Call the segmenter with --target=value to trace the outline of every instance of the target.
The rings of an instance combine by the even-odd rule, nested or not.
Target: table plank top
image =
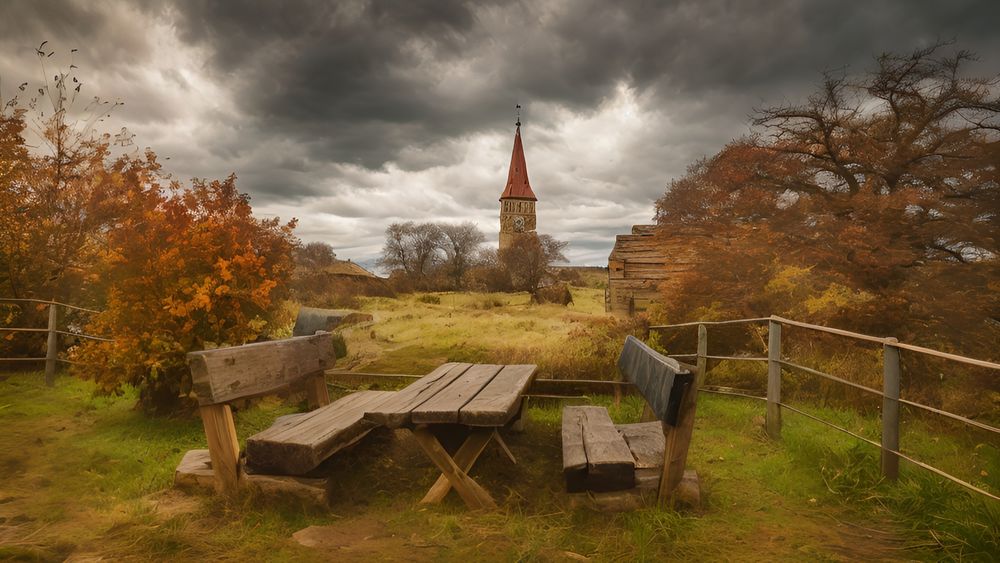
[[[459,422],[471,426],[499,426],[504,424],[514,416],[519,406],[519,399],[530,384],[537,369],[536,365],[520,364],[522,365],[505,365],[495,377],[460,410]]]
[[[522,397],[537,369],[536,365],[509,365],[446,363],[398,392],[392,399],[365,413],[365,419],[393,428],[418,424],[459,423],[470,426],[502,426],[511,420],[516,414]]]

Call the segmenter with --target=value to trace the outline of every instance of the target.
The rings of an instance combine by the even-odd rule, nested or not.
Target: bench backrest
[[[645,399],[658,419],[671,425],[676,425],[679,406],[685,390],[692,382],[694,378],[690,371],[682,367],[680,363],[659,353],[633,336],[627,336],[618,363],[618,368],[628,381],[632,382]]]
[[[294,383],[321,375],[327,369],[333,367],[335,358],[331,333],[319,332],[314,335],[188,353],[187,358],[192,376],[192,385],[201,406],[223,403],[236,399],[253,397],[268,394]]]

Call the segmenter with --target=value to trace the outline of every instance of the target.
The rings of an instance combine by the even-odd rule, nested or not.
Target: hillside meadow
[[[628,395],[618,405],[608,396],[529,400],[526,430],[506,438],[519,463],[510,465],[492,445],[473,472],[502,507],[493,513],[470,513],[453,494],[434,508],[416,504],[437,474],[406,432],[375,432],[353,449],[333,457],[323,468],[333,477],[333,504],[326,510],[244,496],[228,503],[216,498],[173,490],[173,470],[185,451],[205,446],[200,421],[190,414],[154,419],[136,409],[136,390],[129,388],[120,396],[98,396],[93,384],[62,376],[54,388],[46,388],[38,372],[0,374],[0,468],[6,478],[0,481],[0,560],[129,560],[262,559],[283,561],[360,560],[639,560],[826,560],[994,560],[1000,549],[998,506],[905,463],[898,484],[880,481],[877,450],[801,417],[787,415],[781,442],[768,440],[761,425],[762,402],[702,393],[689,463],[701,476],[704,503],[700,509],[676,511],[652,507],[616,515],[576,508],[562,487],[559,419],[564,404],[592,403],[607,406],[616,422],[637,422],[642,407],[638,398]],[[342,329],[348,353],[336,368],[367,372],[423,374],[446,360],[538,362],[541,377],[613,378],[613,349],[634,325],[604,318],[602,289],[574,288],[573,306],[532,305],[526,295],[442,293],[363,299],[360,307],[374,316],[373,322]],[[970,466],[989,475],[985,484],[996,488],[997,444],[947,432],[931,421],[913,420],[906,435],[910,445],[951,472]],[[278,416],[304,409],[299,397],[268,397],[236,412],[236,426],[241,440],[266,427]],[[814,406],[810,411],[868,436],[878,436],[879,419],[843,408]],[[321,549],[299,546],[291,534],[310,525],[333,526],[330,542]],[[336,395],[352,391],[331,375],[329,382]]]

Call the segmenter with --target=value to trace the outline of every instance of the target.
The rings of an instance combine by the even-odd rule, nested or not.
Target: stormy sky
[[[747,118],[754,107],[800,101],[816,88],[822,70],[870,71],[874,55],[887,51],[908,52],[944,38],[981,56],[971,70],[984,76],[1000,72],[1000,2],[960,0],[946,2],[752,1],[631,2],[538,0],[527,2],[385,1],[218,1],[134,2],[7,0],[0,2],[0,96],[7,101],[25,80],[36,90],[44,76],[73,65],[84,95],[125,102],[102,127],[113,133],[125,125],[135,136],[133,150],[151,146],[175,178],[238,176],[258,215],[299,218],[298,235],[305,241],[328,241],[341,257],[370,264],[381,248],[385,226],[395,221],[475,221],[495,245],[500,194],[504,186],[512,143],[515,104],[522,105],[522,132],[531,184],[538,196],[538,230],[570,242],[567,254],[574,264],[604,265],[616,234],[652,220],[654,199],[694,160],[717,151],[725,142],[748,132]],[[41,64],[34,50],[44,40],[54,55]]]

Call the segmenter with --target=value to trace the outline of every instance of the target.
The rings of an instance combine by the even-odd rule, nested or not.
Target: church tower
[[[536,227],[536,212],[535,207],[537,199],[529,183],[520,131],[520,120],[518,119],[508,177],[505,188],[500,198],[500,220],[499,247],[501,251],[514,245],[519,237],[527,233],[534,234]]]

